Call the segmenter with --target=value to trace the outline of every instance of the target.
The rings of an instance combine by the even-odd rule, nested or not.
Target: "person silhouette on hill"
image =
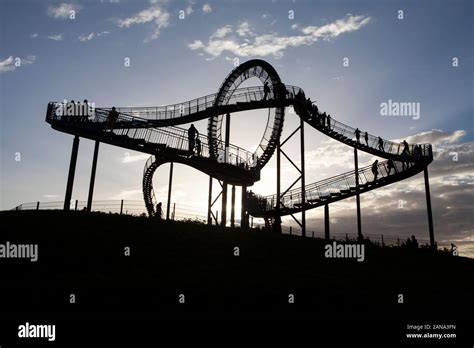
[[[163,213],[162,208],[162,204],[160,201],[156,206],[156,208],[155,217],[160,220],[162,219],[162,215]]]
[[[368,136],[368,132],[365,132],[365,133],[364,137],[367,148],[369,146],[368,142],[369,138]]]
[[[193,124],[192,123],[190,127],[188,130],[188,149],[192,156],[194,153],[196,137],[198,133],[197,129],[195,128]]]
[[[384,142],[383,140],[379,135],[378,140],[378,149],[383,152],[385,152],[384,147]]]
[[[327,118],[327,127],[330,131],[331,127],[331,117],[328,113]]]
[[[263,100],[267,100],[268,95],[270,94],[270,89],[269,85],[267,81],[265,81],[264,86],[264,95]]]
[[[357,143],[360,143],[360,134],[361,132],[357,127],[354,133],[356,136]]]
[[[372,172],[374,176],[374,183],[377,179],[378,173],[378,160],[375,160],[375,161],[372,166]]]
[[[414,235],[412,235],[411,238],[411,246],[414,248],[418,248],[419,244],[418,246],[418,242]]]

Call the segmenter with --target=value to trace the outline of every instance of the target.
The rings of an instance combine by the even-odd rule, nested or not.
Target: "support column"
[[[231,194],[231,227],[235,227],[235,185],[232,185]]]
[[[306,235],[306,216],[305,207],[306,203],[305,190],[305,161],[304,126],[304,122],[302,117],[300,117],[300,135],[301,157],[301,189],[302,197],[301,201],[302,205],[302,215],[301,220],[302,236],[305,237]]]
[[[70,208],[70,202],[72,195],[73,186],[76,166],[78,152],[79,144],[79,136],[76,135],[74,138],[73,143],[70,162],[68,177],[66,190],[64,204],[64,210],[69,210]]]
[[[426,167],[425,166],[424,173],[425,188],[426,196],[427,207],[428,219],[429,230],[430,244],[431,248],[435,249],[436,247],[434,235],[432,212],[431,204],[430,191],[429,183],[428,168]]]
[[[91,211],[93,196],[93,192],[94,188],[96,171],[98,155],[99,147],[100,142],[96,140],[95,143],[94,150],[92,167],[91,172],[90,184],[89,189],[87,207],[87,211],[89,212]]]
[[[166,220],[169,220],[170,218],[171,197],[172,188],[173,170],[173,162],[170,163],[169,181],[168,192],[167,205]]]
[[[226,217],[227,209],[227,187],[228,185],[226,181],[223,181],[222,190],[222,201],[221,222],[221,226],[225,227],[226,226],[226,222],[227,216]],[[230,113],[226,114],[225,138],[225,162],[227,163],[228,159],[229,151],[228,151],[230,143]]]
[[[281,157],[280,140],[278,140],[277,149],[277,181],[277,200],[275,208],[276,208],[277,214],[277,218],[275,218],[274,223],[275,224],[280,224],[274,228],[273,227],[274,231],[279,231],[281,234],[281,218],[279,218],[279,212],[281,205],[281,176],[280,178],[281,172]]]
[[[328,240],[330,239],[330,228],[329,211],[329,204],[326,204],[324,207],[324,213],[325,231],[325,239]]]
[[[227,204],[227,186],[228,186],[226,182],[223,182],[222,189],[222,196],[221,215],[221,226],[225,227],[226,226],[226,222]]]
[[[354,148],[354,153],[355,173],[355,181],[357,193],[356,196],[357,218],[357,222],[358,240],[362,240],[364,238],[363,237],[361,229],[361,215],[360,204],[359,185],[358,164],[358,157],[357,148]]]
[[[208,225],[212,225],[212,188],[213,180],[212,176],[209,176],[209,188],[208,203],[207,222]]]
[[[241,229],[245,229],[248,228],[247,206],[246,197],[247,192],[247,188],[246,186],[242,186],[241,201]]]

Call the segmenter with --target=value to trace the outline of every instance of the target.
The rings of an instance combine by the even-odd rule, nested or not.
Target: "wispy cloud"
[[[9,57],[2,61],[0,61],[0,73],[10,72],[14,71],[20,66],[28,65],[33,64],[36,60],[36,56],[32,55],[30,55],[25,58],[23,58],[17,57],[20,59],[18,60],[12,56],[9,56]]]
[[[34,39],[34,38],[38,37],[38,33],[34,33],[30,35],[30,38]]]
[[[213,10],[210,4],[209,3],[205,3],[202,8],[202,11],[206,14],[211,13]]]
[[[78,37],[79,41],[84,42],[89,41],[97,37],[98,37],[109,34],[111,33],[108,31],[101,31],[103,32],[96,33],[92,32],[89,34],[82,34]]]
[[[145,39],[145,42],[156,39],[158,38],[162,29],[168,27],[170,22],[170,14],[159,4],[155,4],[150,7],[141,11],[134,15],[130,17],[118,20],[118,26],[124,28],[128,28],[133,25],[139,24],[152,23],[153,25],[153,31],[151,35]]]
[[[47,38],[51,40],[58,41],[62,41],[63,39],[63,35],[62,33],[60,34],[50,34]]]
[[[48,15],[51,17],[59,19],[66,19],[70,18],[70,17],[73,12],[77,15],[77,13],[81,10],[81,6],[75,4],[67,3],[62,3],[56,6],[52,5],[48,7]]]
[[[308,26],[300,29],[301,34],[293,36],[280,36],[276,34],[266,34],[258,35],[253,32],[248,22],[242,22],[236,27],[227,25],[216,30],[209,38],[206,45],[202,40],[195,40],[187,46],[193,50],[201,50],[206,53],[211,57],[217,57],[226,51],[240,57],[259,56],[257,57],[272,56],[278,58],[282,57],[285,51],[290,48],[305,45],[311,45],[320,40],[329,40],[337,37],[343,34],[355,31],[366,25],[370,22],[371,18],[363,16],[355,16],[348,14],[343,18],[319,27],[313,26]]]
[[[121,163],[131,163],[139,161],[146,161],[151,156],[148,154],[136,154],[132,155],[128,152],[125,152],[123,157],[120,159]]]

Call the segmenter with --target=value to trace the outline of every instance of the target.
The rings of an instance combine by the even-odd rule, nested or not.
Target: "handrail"
[[[188,130],[183,128],[173,126],[162,128],[142,128],[144,119],[137,117],[119,113],[117,120],[111,121],[109,115],[109,110],[102,108],[96,108],[92,118],[65,115],[63,116],[58,116],[56,110],[63,106],[59,103],[52,102],[48,106],[47,122],[69,125],[80,128],[90,129],[117,136],[123,136],[136,140],[141,139],[149,143],[156,144],[163,144],[170,148],[185,151],[189,151]],[[227,147],[227,156],[225,156],[225,142],[221,140],[217,142],[217,146],[221,153],[221,157],[218,161],[247,169],[252,170],[256,161],[252,153],[238,146],[231,144]],[[201,143],[201,152],[200,157],[211,158],[208,141],[208,137],[202,134],[197,134]],[[128,128],[123,128],[125,124]]]
[[[330,197],[336,194],[337,195],[357,189],[355,179],[355,171],[349,171],[305,186],[305,202],[322,200]],[[404,173],[415,166],[422,164],[427,159],[423,156],[417,159],[417,161],[412,161],[411,156],[400,156],[400,157],[378,163],[377,168],[377,181],[383,178]],[[266,196],[256,195],[250,191],[249,198],[254,203],[253,207],[258,209],[262,213],[276,210],[277,198],[276,194]],[[280,200],[284,208],[288,209],[292,209],[303,202],[301,188],[296,188],[287,192]],[[374,183],[375,175],[372,171],[372,165],[358,169],[359,183],[359,187]],[[391,160],[393,164],[393,171],[388,172],[388,163]]]

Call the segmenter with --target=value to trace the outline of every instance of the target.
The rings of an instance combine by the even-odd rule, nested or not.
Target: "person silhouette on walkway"
[[[409,145],[406,141],[405,139],[403,142],[404,149],[403,150],[403,154],[404,152],[407,156],[408,155],[410,154]]]
[[[326,112],[323,112],[321,115],[321,126],[324,127],[325,127],[326,123],[326,120],[327,116]]]
[[[267,100],[267,98],[270,93],[270,88],[268,83],[267,80],[264,84],[264,95],[263,100]]]
[[[188,130],[188,138],[189,152],[193,155],[194,153],[196,137],[198,133],[197,129],[195,128],[193,124],[192,123],[190,127]]]
[[[328,113],[327,118],[327,127],[330,131],[331,127],[331,117]]]
[[[379,135],[378,140],[378,149],[383,152],[385,152],[384,147],[384,142],[383,140]]]
[[[162,215],[163,213],[162,208],[162,204],[160,201],[156,206],[156,208],[155,217],[160,220],[162,219]]]
[[[109,128],[112,129],[114,125],[118,118],[119,114],[116,110],[115,106],[114,108],[113,106],[110,112],[109,111],[108,117],[107,119]]]
[[[378,160],[375,160],[375,161],[372,166],[372,172],[374,176],[374,183],[377,179],[378,173]]]
[[[198,136],[197,138],[196,136],[196,148],[197,156],[201,157],[202,146],[201,141]]]
[[[390,158],[387,162],[387,167],[388,173],[386,174],[390,175],[392,169],[394,169],[395,174],[396,172],[392,158],[391,160]]]
[[[365,133],[364,137],[367,148],[369,146],[368,142],[369,138],[368,136],[368,132],[365,132]]]
[[[89,114],[89,107],[88,100],[86,99],[84,99],[82,106],[82,119],[83,121],[87,121],[90,115]]]
[[[356,136],[357,143],[360,143],[360,134],[361,132],[357,127],[354,133]]]

